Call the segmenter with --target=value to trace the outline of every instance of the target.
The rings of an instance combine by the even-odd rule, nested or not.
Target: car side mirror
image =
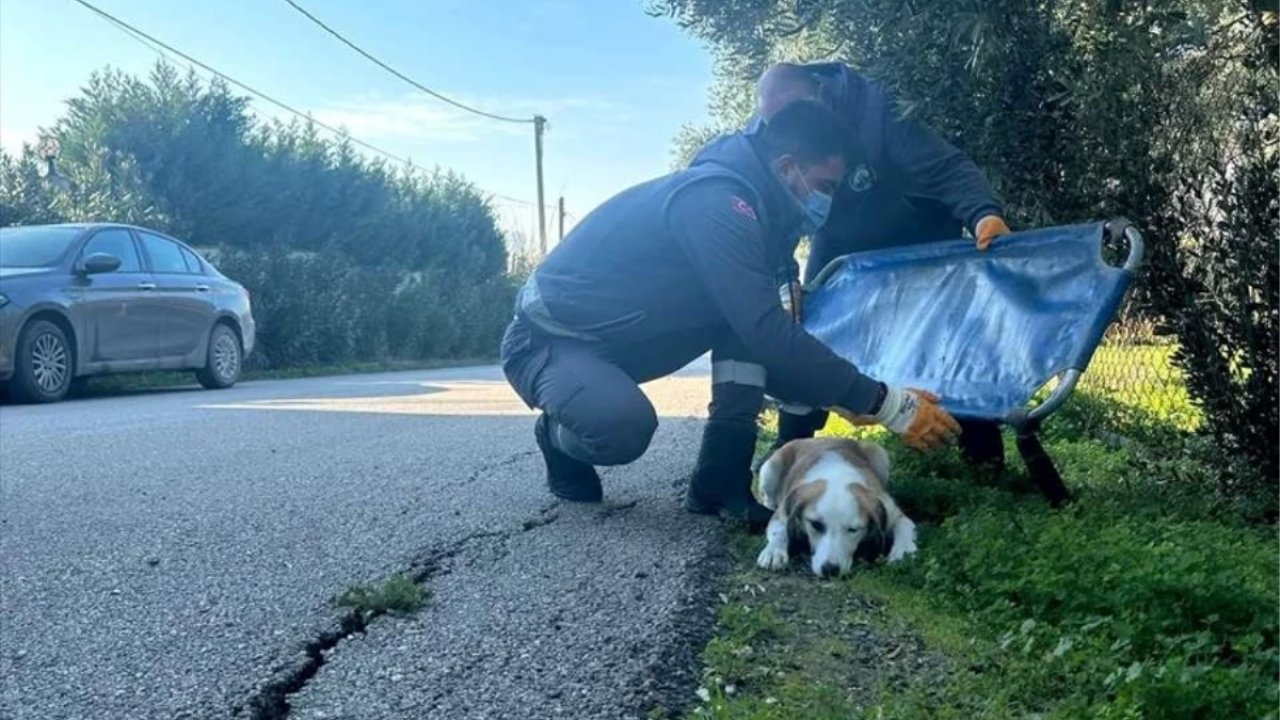
[[[87,275],[115,272],[121,265],[121,260],[115,256],[105,253],[95,253],[90,255],[82,260],[78,269],[80,274]]]

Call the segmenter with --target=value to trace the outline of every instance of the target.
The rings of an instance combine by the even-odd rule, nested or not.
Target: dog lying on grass
[[[781,570],[789,565],[792,548],[807,540],[811,553],[810,570],[821,577],[848,573],[857,557],[887,552],[891,563],[917,551],[915,524],[901,512],[887,491],[891,459],[884,448],[876,444],[852,439],[824,437],[791,441],[772,454],[759,469],[763,501],[774,513],[766,529],[767,542],[756,561],[764,569]]]

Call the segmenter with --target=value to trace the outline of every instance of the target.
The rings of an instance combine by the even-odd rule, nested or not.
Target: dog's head
[[[805,474],[813,480],[794,487],[783,500],[783,511],[788,520],[788,529],[791,536],[807,538],[811,554],[811,570],[816,575],[829,576],[847,573],[852,567],[860,547],[867,543],[879,544],[885,536],[886,512],[882,502],[870,488],[882,487],[889,471],[889,457],[882,447],[873,444],[858,442],[841,447],[839,452],[826,454]]]

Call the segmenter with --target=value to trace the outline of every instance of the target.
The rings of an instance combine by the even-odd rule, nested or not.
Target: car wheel
[[[71,385],[74,372],[74,360],[69,340],[63,330],[55,323],[44,320],[35,320],[23,329],[19,339],[11,390],[17,400],[32,403],[47,403],[60,401],[65,397]]]
[[[225,389],[235,384],[240,377],[242,364],[242,350],[239,339],[236,334],[229,326],[220,323],[212,329],[208,346],[206,366],[197,372],[197,379],[206,389]]]

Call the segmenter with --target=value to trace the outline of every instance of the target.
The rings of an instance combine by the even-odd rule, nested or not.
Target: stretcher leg
[[[1058,508],[1071,500],[1071,496],[1065,485],[1061,476],[1053,462],[1045,450],[1038,435],[1038,424],[1033,423],[1018,429],[1016,443],[1020,454],[1032,478],[1047,499],[1051,507]]]

